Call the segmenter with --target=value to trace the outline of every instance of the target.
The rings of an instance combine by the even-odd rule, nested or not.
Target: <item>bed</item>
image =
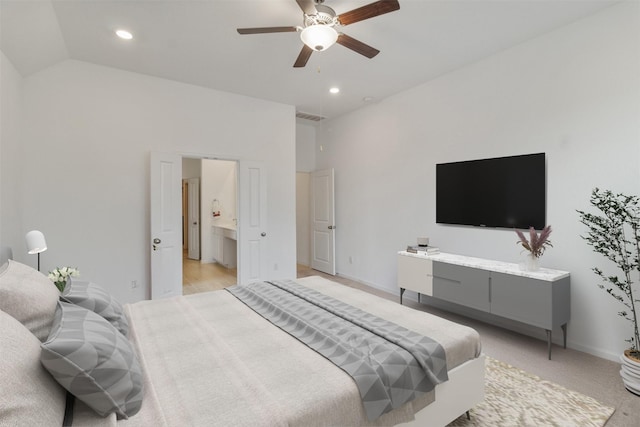
[[[124,306],[122,320],[127,324],[128,338],[140,368],[144,395],[135,414],[124,420],[113,413],[103,417],[81,401],[75,400],[72,425],[76,426],[232,426],[327,425],[338,426],[387,425],[443,426],[466,412],[484,397],[484,362],[479,337],[475,330],[319,277],[296,279],[297,285],[308,288],[435,340],[445,349],[449,380],[435,386],[434,390],[372,420],[367,417],[358,388],[350,376],[326,358],[268,321],[230,292],[217,291],[152,301],[144,301]],[[0,423],[34,407],[64,417],[66,392],[49,378],[49,374],[36,359],[51,337],[46,331],[57,319],[33,322],[27,315],[22,323],[32,332],[31,337],[21,336],[19,357],[21,366],[7,366],[9,357],[2,361],[2,387],[28,387],[24,394],[32,393],[33,406],[23,402],[21,408],[0,410]],[[7,337],[6,331],[19,328],[4,313],[0,313],[3,340],[15,345],[17,337]],[[7,267],[0,276],[0,309],[9,312],[7,294],[7,277]],[[36,272],[22,271],[23,280],[37,281],[38,293],[45,284]],[[0,397],[0,408],[15,404]],[[44,413],[50,425],[63,424],[51,421],[52,415]],[[31,370],[26,376],[17,374],[19,369]],[[46,393],[33,393],[33,389],[46,388]]]

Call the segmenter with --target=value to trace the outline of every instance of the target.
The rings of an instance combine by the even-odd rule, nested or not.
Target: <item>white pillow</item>
[[[42,341],[47,340],[60,294],[56,287],[45,275],[30,267],[9,259],[7,268],[0,272],[0,309],[12,316],[22,324]]]
[[[66,392],[43,367],[40,362],[41,349],[39,340],[18,321],[8,314],[0,311],[0,371],[0,426],[61,426],[64,418],[66,396]]]

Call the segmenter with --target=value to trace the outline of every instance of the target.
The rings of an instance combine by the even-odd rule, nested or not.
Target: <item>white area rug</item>
[[[471,421],[464,414],[448,426],[517,427],[540,427],[544,426],[581,427],[602,427],[611,416],[615,409],[601,404],[593,398],[567,389],[557,384],[547,381],[500,361],[486,357],[485,400],[471,410]]]

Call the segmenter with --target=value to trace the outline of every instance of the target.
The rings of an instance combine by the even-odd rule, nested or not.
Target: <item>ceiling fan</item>
[[[286,32],[300,32],[304,45],[293,67],[304,67],[313,52],[325,50],[335,43],[339,44],[371,59],[378,54],[378,50],[360,41],[338,31],[336,26],[344,26],[394,11],[400,8],[398,0],[381,0],[347,12],[337,15],[333,9],[323,4],[325,0],[295,0],[303,12],[303,26],[275,27],[247,28],[237,28],[238,34],[256,34]]]

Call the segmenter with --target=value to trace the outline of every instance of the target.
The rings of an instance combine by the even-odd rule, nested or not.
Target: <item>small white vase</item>
[[[539,264],[539,258],[535,256],[532,254],[527,254],[525,258],[524,265],[524,269],[527,271],[538,271],[540,267]]]

